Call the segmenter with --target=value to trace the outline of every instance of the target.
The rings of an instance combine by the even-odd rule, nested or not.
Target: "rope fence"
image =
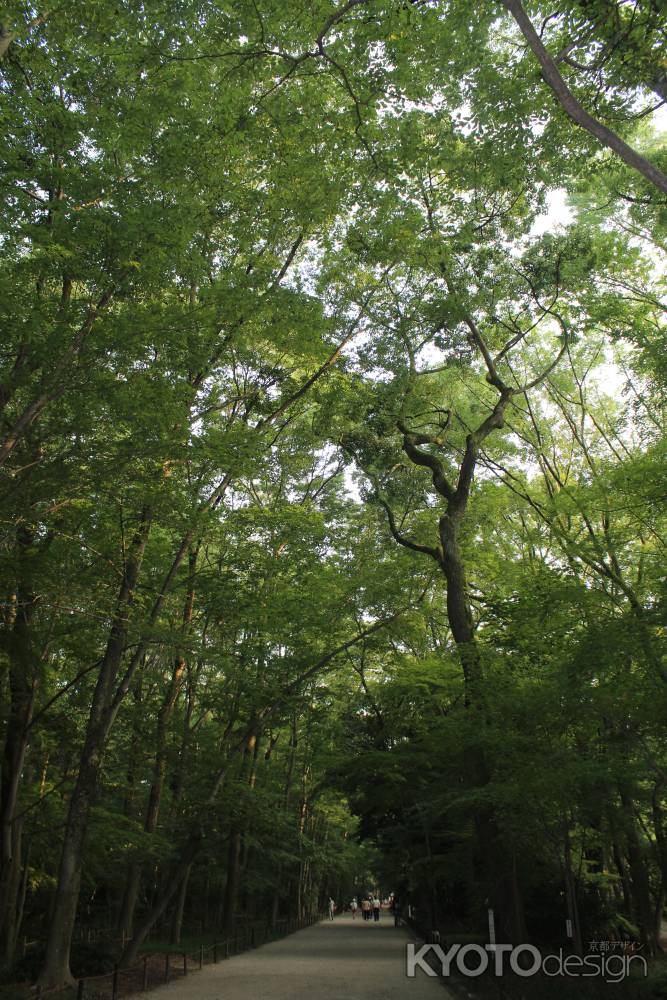
[[[171,950],[146,954],[130,966],[123,968],[116,966],[112,972],[78,979],[73,986],[48,990],[37,987],[32,996],[43,999],[57,996],[69,1000],[119,1000],[140,994],[201,969],[206,965],[214,964],[264,944],[281,938],[312,925],[321,919],[321,914],[314,914],[305,918],[278,920],[273,926],[263,923],[255,923],[241,927],[234,936],[209,944],[201,944],[195,952]]]

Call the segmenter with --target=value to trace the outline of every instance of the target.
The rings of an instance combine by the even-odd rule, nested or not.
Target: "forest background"
[[[121,961],[131,963],[150,933],[178,942],[182,931],[231,933],[245,919],[311,915],[331,893],[342,903],[374,875],[436,925],[483,935],[487,904],[495,908],[503,938],[561,945],[569,918],[576,952],[594,938],[637,938],[647,955],[657,952],[667,882],[665,591],[665,239],[667,232],[667,149],[658,124],[667,96],[667,18],[662,4],[645,0],[429,2],[249,0],[73,3],[40,10],[27,2],[2,7],[0,37],[2,180],[0,411],[2,631],[1,637],[0,952],[5,976],[59,988],[92,967],[81,936],[92,928],[126,942]]]

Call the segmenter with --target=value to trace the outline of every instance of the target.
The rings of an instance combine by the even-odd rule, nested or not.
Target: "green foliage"
[[[13,974],[36,976],[52,915],[67,824],[79,817],[84,847],[74,865],[81,888],[76,932],[90,925],[109,937],[151,911],[193,836],[201,846],[189,869],[184,917],[188,932],[228,930],[239,917],[304,915],[333,893],[340,905],[371,881],[412,901],[430,922],[479,936],[484,916],[478,817],[492,815],[538,941],[561,941],[566,882],[574,884],[584,933],[654,937],[646,913],[659,910],[667,872],[665,700],[664,260],[667,219],[664,198],[566,118],[499,5],[442,4],[208,3],[186,0],[159,8],[102,0],[41,11],[21,3],[3,8],[1,21],[0,502],[2,796],[0,940],[3,967],[11,969],[20,928],[41,945]],[[659,5],[598,0],[551,5],[531,0],[526,9],[580,102],[665,169],[665,137],[650,130],[648,102],[663,93],[665,20]],[[471,638],[457,638],[447,557],[456,557]],[[81,948],[75,972],[103,970],[114,956]],[[544,221],[543,210],[565,188],[572,218]],[[156,930],[177,938],[178,902],[174,894]]]

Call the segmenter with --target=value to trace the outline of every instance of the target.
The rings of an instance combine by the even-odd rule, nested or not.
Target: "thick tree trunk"
[[[614,862],[619,875],[622,893],[623,903],[626,912],[632,921],[634,918],[634,911],[629,879],[627,871],[627,867],[617,840],[613,840],[613,852]]]
[[[451,503],[450,510],[439,519],[439,532],[442,550],[442,560],[441,565],[447,584],[447,612],[450,628],[460,656],[466,689],[466,699],[468,704],[477,706],[481,697],[480,689],[482,670],[480,651],[475,639],[474,622],[468,595],[467,581],[458,537],[463,511],[457,511]]]
[[[14,939],[11,943],[12,954],[15,954],[16,946],[20,936],[28,885],[30,847],[28,844],[25,855],[16,909],[16,918],[14,924]]]
[[[459,543],[459,532],[467,502],[454,498],[448,502],[448,510],[439,520],[439,532],[442,552],[441,567],[447,583],[447,613],[452,635],[459,653],[464,677],[466,708],[475,715],[480,729],[485,725],[482,658],[475,636],[474,620],[469,599],[465,569]],[[493,805],[483,805],[474,810],[475,850],[473,859],[478,896],[477,905],[486,900],[496,912],[499,926],[509,942],[522,942],[528,937],[516,867],[502,843]],[[466,748],[464,758],[468,785],[473,789],[483,789],[490,781],[490,771],[483,746],[473,744]]]
[[[6,917],[2,936],[3,960],[6,968],[10,970],[14,962],[15,952],[22,916],[23,903],[25,899],[27,872],[27,862],[22,863],[22,839],[23,823],[22,819],[15,818],[11,828],[12,848],[12,859],[3,883],[3,901],[6,908]]]

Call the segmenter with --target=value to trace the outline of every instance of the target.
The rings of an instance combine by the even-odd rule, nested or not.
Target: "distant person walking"
[[[375,922],[379,922],[380,916],[380,911],[381,905],[380,900],[376,895],[372,901],[373,918]]]
[[[352,914],[353,919],[355,919],[358,906],[358,905],[356,897],[354,898],[353,898],[350,904],[350,907]]]
[[[335,905],[335,901],[330,896],[328,904],[329,919],[333,921],[334,919]]]
[[[363,920],[367,921],[370,919],[371,911],[371,902],[368,898],[364,898],[361,904]]]

